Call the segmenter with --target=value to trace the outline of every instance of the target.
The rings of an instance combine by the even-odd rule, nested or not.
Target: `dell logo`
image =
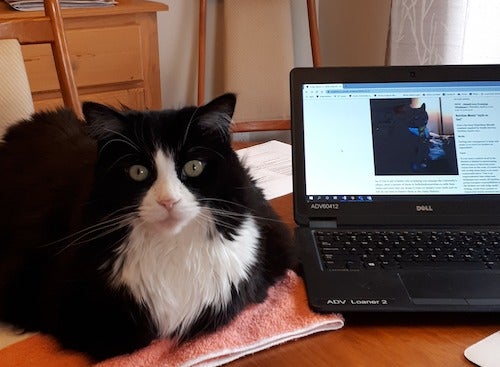
[[[416,211],[421,212],[419,211],[432,212],[433,210],[433,209],[431,205],[417,205],[416,207]]]

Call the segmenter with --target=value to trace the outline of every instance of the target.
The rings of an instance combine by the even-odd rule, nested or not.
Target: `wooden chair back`
[[[205,87],[206,42],[206,0],[200,0],[199,5],[198,55],[198,72],[197,101],[198,105],[202,105],[205,101],[204,93]],[[291,123],[289,119],[284,120],[270,120],[248,121],[239,121],[232,126],[232,132],[247,132],[268,131],[291,130]],[[313,63],[315,67],[321,66],[321,58],[316,6],[315,0],[307,0],[307,6],[308,20],[310,41]]]
[[[64,31],[63,20],[58,0],[44,0],[45,15],[40,17],[20,19],[13,19],[0,22],[0,39],[17,39],[21,45],[28,44],[40,44],[49,43],[51,46],[60,87],[63,100],[65,106],[72,109],[79,117],[83,116],[76,83],[71,65],[70,56]]]

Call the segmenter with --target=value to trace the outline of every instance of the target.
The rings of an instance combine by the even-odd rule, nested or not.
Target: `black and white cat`
[[[231,147],[230,124],[236,100],[234,95],[226,94],[201,107],[189,107],[177,110],[141,112],[129,110],[120,111],[95,103],[83,104],[86,126],[67,110],[35,114],[32,118],[10,128],[0,144],[0,238],[0,319],[27,330],[38,330],[54,335],[65,347],[87,352],[97,360],[128,352],[147,345],[155,338],[172,338],[180,341],[215,329],[229,321],[248,304],[265,300],[268,288],[295,262],[289,232],[266,201]]]

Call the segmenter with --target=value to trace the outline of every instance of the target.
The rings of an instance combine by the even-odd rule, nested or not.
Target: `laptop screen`
[[[500,82],[497,69],[496,78],[485,80],[484,75],[478,80],[457,80],[458,72],[449,80],[426,81],[440,75],[434,72],[419,78],[408,72],[406,78],[397,77],[391,80],[390,75],[383,75],[383,80],[377,82],[377,76],[367,77],[366,81],[343,79],[342,68],[330,68],[331,76],[323,69],[325,80],[305,77],[300,84],[292,87],[292,95],[299,93],[301,98],[292,101],[301,105],[297,111],[292,105],[292,120],[295,130],[301,130],[298,136],[294,130],[295,142],[299,136],[303,165],[297,172],[303,175],[300,185],[303,190],[293,190],[302,196],[300,202],[308,208],[351,208],[355,206],[395,202],[413,203],[410,216],[417,210],[432,211],[434,201],[463,202],[470,200],[487,203],[500,197]],[[425,75],[425,66],[414,69]],[[389,73],[391,68],[382,68],[384,72]],[[302,116],[296,117],[299,109]],[[361,74],[367,70],[359,68]]]
[[[372,200],[394,195],[457,195],[500,194],[500,82],[428,82],[303,84],[303,100],[306,194],[310,200]]]

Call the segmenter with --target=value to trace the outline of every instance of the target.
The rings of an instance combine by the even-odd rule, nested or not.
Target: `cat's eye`
[[[139,182],[144,181],[149,175],[149,171],[145,166],[139,165],[132,165],[129,169],[129,174],[132,179]]]
[[[193,178],[198,176],[202,173],[204,168],[204,164],[202,161],[198,160],[191,160],[186,163],[185,164],[183,168],[183,173],[187,176]]]

